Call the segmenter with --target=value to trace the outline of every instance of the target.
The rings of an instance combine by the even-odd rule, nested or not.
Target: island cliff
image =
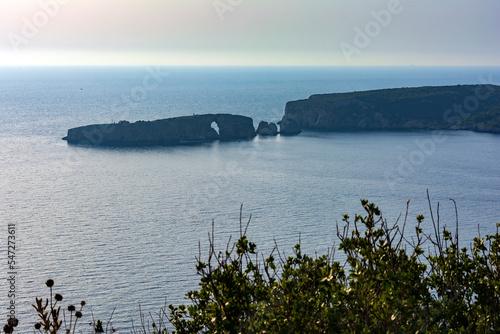
[[[357,130],[459,129],[500,133],[500,86],[490,85],[458,85],[452,86],[388,89],[357,92],[313,95],[308,99],[288,102],[285,108],[285,114],[281,122],[281,133],[287,132],[286,124],[292,124],[294,133],[298,131],[297,127],[301,129],[332,131]]]
[[[227,141],[234,140],[244,140],[252,138],[256,135],[252,119],[244,116],[227,114],[205,114],[172,118],[153,121],[140,121],[133,123],[122,121],[118,123],[90,125],[69,129],[66,137],[62,138],[71,144],[98,146],[139,146],[162,145],[177,145],[187,143],[221,140]]]

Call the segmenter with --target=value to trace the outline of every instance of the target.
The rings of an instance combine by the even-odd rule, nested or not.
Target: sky
[[[0,0],[0,65],[258,65],[353,66],[422,65],[495,66],[500,64],[500,0],[244,0]]]

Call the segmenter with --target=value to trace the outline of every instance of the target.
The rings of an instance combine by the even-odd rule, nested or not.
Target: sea
[[[312,256],[325,254],[338,246],[337,227],[343,229],[343,215],[364,214],[360,199],[366,199],[376,204],[389,224],[406,225],[410,241],[418,214],[424,215],[423,231],[433,232],[432,219],[454,232],[458,218],[460,244],[468,247],[475,236],[495,233],[500,217],[498,206],[500,198],[500,135],[467,131],[303,132],[296,136],[257,137],[249,141],[219,142],[171,147],[98,148],[71,146],[62,140],[69,128],[90,124],[159,119],[185,115],[212,113],[228,113],[251,116],[256,126],[261,120],[276,122],[282,118],[286,102],[306,98],[313,94],[343,92],[388,88],[468,84],[500,84],[500,67],[170,67],[144,66],[137,67],[0,67],[0,278],[0,322],[13,312],[20,322],[17,332],[30,333],[37,318],[32,306],[37,298],[50,298],[46,280],[54,279],[53,292],[63,295],[62,308],[85,301],[79,331],[88,334],[93,320],[109,321],[117,333],[129,333],[141,323],[140,313],[150,322],[165,304],[189,303],[185,293],[198,288],[199,279],[195,267],[197,255],[206,256],[212,229],[216,248],[224,251],[229,240],[235,241],[249,221],[247,235],[264,257],[276,246],[285,254],[292,254],[294,245],[301,242],[303,252]],[[343,262],[343,254],[337,250],[335,260]],[[423,249],[433,250],[429,242]]]

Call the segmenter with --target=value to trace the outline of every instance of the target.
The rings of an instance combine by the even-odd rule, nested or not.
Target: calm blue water
[[[134,68],[0,68],[0,199],[2,278],[7,277],[6,254],[7,224],[16,224],[16,312],[21,321],[21,332],[28,332],[36,319],[30,305],[36,296],[48,296],[44,283],[49,277],[56,280],[55,290],[64,296],[63,305],[87,300],[84,323],[90,321],[90,308],[96,318],[107,319],[116,306],[113,324],[121,333],[129,331],[132,318],[137,324],[139,304],[145,312],[155,312],[165,303],[180,303],[187,291],[196,287],[197,279],[194,268],[199,240],[205,241],[214,219],[219,246],[224,248],[228,235],[238,235],[239,208],[242,203],[244,220],[252,215],[249,235],[264,252],[273,247],[274,239],[288,254],[300,235],[306,253],[324,252],[336,242],[335,226],[344,213],[360,213],[359,198],[366,198],[378,204],[388,221],[393,222],[405,211],[407,200],[411,200],[410,217],[422,213],[428,218],[426,190],[430,192],[434,205],[440,201],[441,224],[455,225],[452,197],[457,202],[463,242],[469,242],[480,227],[482,235],[493,232],[495,224],[500,221],[497,208],[500,197],[500,136],[463,131],[442,133],[438,138],[430,132],[306,133],[293,137],[257,138],[252,141],[163,148],[95,149],[68,146],[62,139],[69,127],[122,120],[149,120],[196,113],[235,113],[252,117],[257,125],[260,120],[277,121],[282,117],[286,101],[305,98],[312,94],[410,86],[482,83],[480,77],[500,83],[500,68],[160,68],[157,82],[149,75],[157,69]],[[6,318],[8,283],[2,279],[0,320]]]

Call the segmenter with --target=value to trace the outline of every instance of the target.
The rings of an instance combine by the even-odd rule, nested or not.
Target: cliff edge
[[[332,131],[361,130],[399,130],[422,129],[459,129],[488,132],[500,133],[500,86],[490,85],[459,85],[451,86],[386,89],[357,92],[311,95],[309,99],[287,102],[281,124],[295,123],[302,129]]]

